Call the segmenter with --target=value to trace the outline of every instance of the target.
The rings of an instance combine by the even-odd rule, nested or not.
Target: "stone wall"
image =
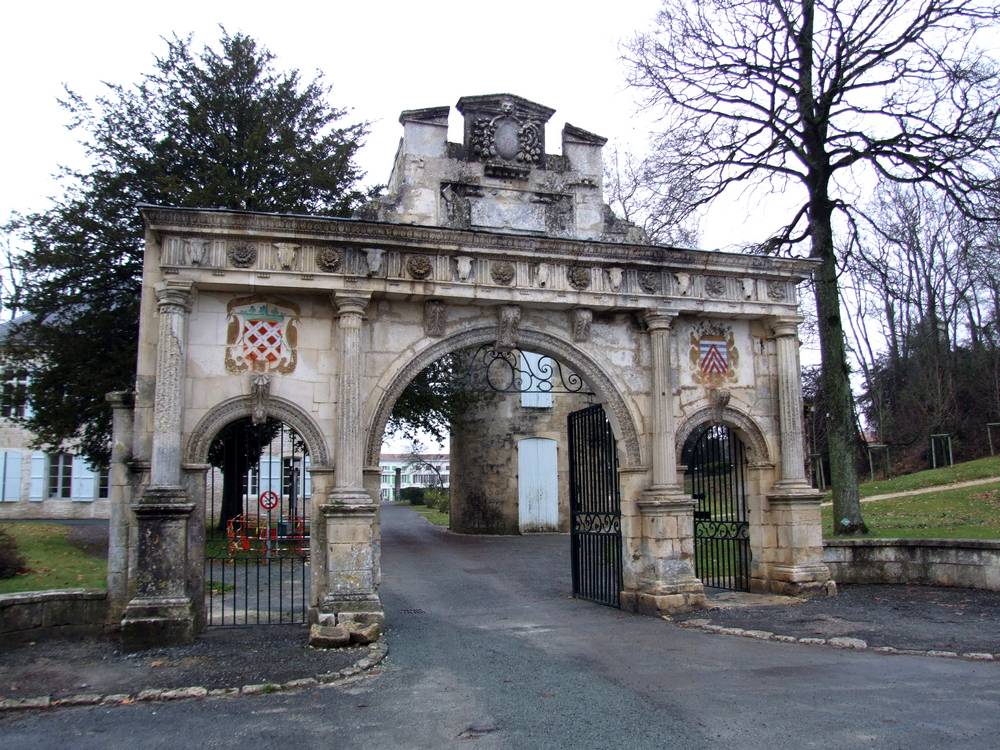
[[[39,591],[0,595],[0,638],[5,642],[34,639],[40,637],[90,635],[100,633],[105,625],[107,610],[107,593],[99,590],[67,589],[63,590]]]
[[[520,394],[493,393],[486,396],[451,427],[451,483],[450,488],[451,530],[465,533],[519,534],[518,441],[527,438],[544,438],[557,440],[559,531],[569,532],[569,471],[567,433],[568,413],[588,406],[589,398],[575,394],[554,394],[551,408],[523,407]]]
[[[833,578],[839,583],[885,583],[931,585],[975,588],[1000,592],[1000,540],[874,539],[844,539],[824,542],[824,560],[830,569]]]

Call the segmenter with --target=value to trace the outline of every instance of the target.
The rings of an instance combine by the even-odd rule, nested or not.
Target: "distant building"
[[[380,459],[381,480],[380,485],[380,496],[383,501],[395,501],[399,499],[396,495],[396,475],[399,474],[399,489],[410,487],[448,487],[450,482],[450,466],[449,453],[402,454],[382,453]]]
[[[15,518],[64,519],[83,518],[107,518],[109,514],[109,473],[107,467],[94,467],[82,456],[65,447],[57,451],[45,452],[30,448],[34,435],[16,422],[17,418],[31,416],[31,407],[27,395],[30,371],[0,364],[0,475],[0,520]],[[0,324],[0,346],[13,325],[26,319],[22,317]]]

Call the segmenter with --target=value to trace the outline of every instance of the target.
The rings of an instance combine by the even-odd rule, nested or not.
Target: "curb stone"
[[[932,649],[927,650],[895,647],[891,646],[870,646],[863,639],[848,637],[835,637],[828,639],[812,637],[799,637],[760,630],[751,630],[734,627],[727,627],[716,624],[707,619],[701,618],[675,622],[664,615],[663,619],[680,628],[698,630],[713,634],[738,636],[784,643],[797,643],[802,645],[823,646],[844,650],[865,650],[880,654],[926,656],[939,658],[962,659],[973,661],[993,661],[1000,662],[1000,653],[995,654],[984,652],[961,652]]]
[[[0,699],[0,712],[20,710],[45,709],[78,706],[114,706],[127,705],[139,702],[153,702],[226,698],[260,695],[297,690],[336,683],[366,672],[381,663],[388,654],[388,643],[382,638],[369,645],[369,654],[357,660],[353,665],[335,672],[324,673],[292,680],[282,683],[264,683],[234,687],[208,689],[202,686],[192,686],[167,689],[149,688],[130,693],[101,694],[97,693],[79,694],[57,699],[47,695],[21,698]]]

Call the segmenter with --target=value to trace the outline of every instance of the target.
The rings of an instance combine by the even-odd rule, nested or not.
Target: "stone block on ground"
[[[378,640],[381,634],[381,626],[377,623],[373,623],[369,625],[359,627],[353,626],[350,627],[350,641],[355,644],[366,645],[373,643]]]
[[[315,648],[336,648],[346,646],[352,641],[352,634],[346,627],[338,625],[327,625],[315,624],[310,627],[309,645]]]

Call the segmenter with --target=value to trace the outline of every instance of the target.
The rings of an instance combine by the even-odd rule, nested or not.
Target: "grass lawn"
[[[889,479],[866,482],[859,486],[862,497],[906,491],[978,479],[994,477],[1000,479],[1000,456],[994,456],[956,464],[950,467],[926,470]]]
[[[105,557],[92,555],[67,540],[69,526],[36,522],[5,523],[4,527],[16,540],[20,551],[26,561],[29,572],[5,579],[0,579],[0,593],[5,593],[66,588],[91,588],[102,589],[106,588],[107,561]]]
[[[411,509],[426,518],[430,523],[447,528],[449,525],[449,514],[423,505],[415,505],[400,502],[394,504],[402,505]]]
[[[869,538],[905,537],[910,538],[1000,539],[1000,478],[994,483],[961,489],[944,490],[920,495],[888,499],[862,504],[862,514],[870,530]],[[822,510],[824,537],[832,539],[832,507],[823,507]]]

